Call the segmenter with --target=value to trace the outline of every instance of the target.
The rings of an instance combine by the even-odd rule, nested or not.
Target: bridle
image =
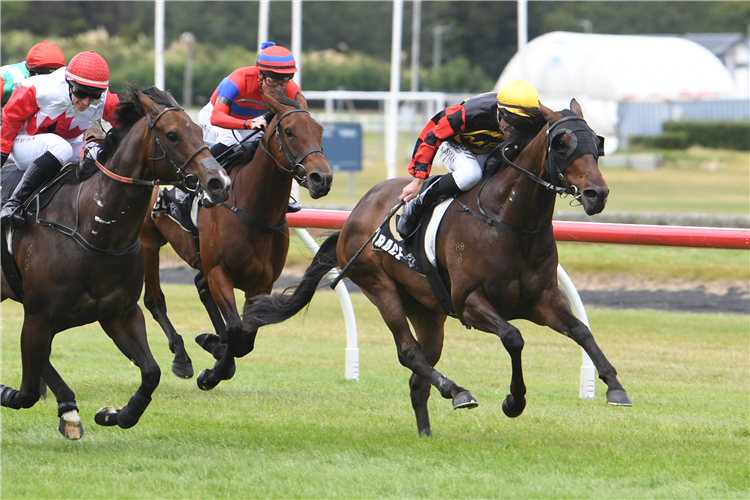
[[[580,201],[581,194],[576,186],[571,184],[564,175],[565,170],[577,159],[586,154],[591,154],[598,160],[599,156],[604,156],[603,146],[604,138],[596,135],[583,118],[567,110],[563,110],[564,118],[546,126],[546,171],[549,177],[553,179],[558,178],[566,187],[556,186],[542,179],[531,172],[519,166],[509,159],[507,152],[516,145],[509,141],[499,145],[504,162],[546,188],[553,191],[562,196],[570,195],[575,200]],[[563,153],[557,153],[552,147],[554,140],[562,134],[568,134],[571,139],[571,146]],[[569,128],[560,127],[564,122]],[[588,138],[593,137],[593,141]]]
[[[180,166],[164,144],[155,127],[159,119],[169,111],[185,111],[180,106],[167,107],[159,113],[153,121],[150,115],[146,114],[147,123],[154,142],[154,155],[148,160],[152,162],[152,171],[154,180],[137,179],[118,175],[108,169],[97,160],[95,160],[96,166],[109,177],[123,183],[153,187],[159,185],[178,185],[186,191],[196,193],[200,186],[200,180],[196,174],[186,174],[185,170],[197,155],[209,148],[205,144],[200,147]],[[181,181],[169,182],[160,181],[156,177],[156,162],[167,158],[175,171],[179,176]],[[207,170],[220,170],[222,166],[210,155],[198,162]],[[162,152],[162,157],[156,157],[159,147]],[[84,147],[81,153],[83,157],[85,149]]]
[[[296,112],[303,112],[309,114],[309,111],[305,109],[292,109],[285,112],[276,118],[275,131],[275,136],[280,148],[291,168],[287,168],[280,164],[274,155],[270,153],[266,146],[260,140],[260,149],[271,157],[280,169],[290,175],[301,185],[306,182],[308,177],[306,168],[302,163],[306,157],[313,153],[318,152],[322,154],[323,150],[321,146],[312,146],[308,148],[295,158],[284,141],[281,129],[281,121],[287,116]],[[297,172],[301,169],[305,173],[301,177]]]
[[[167,111],[183,111],[183,108],[177,106],[166,108],[152,121],[150,114],[146,114],[148,125],[154,139],[154,157],[150,158],[154,180],[150,181],[121,176],[104,167],[98,160],[94,160],[97,167],[109,177],[117,181],[128,184],[148,186],[152,188],[157,185],[178,185],[193,193],[197,191],[200,185],[198,176],[191,174],[185,174],[184,170],[200,152],[209,148],[205,145],[200,147],[180,166],[165,146],[155,129],[156,123]],[[77,230],[79,223],[80,200],[83,182],[79,186],[76,202],[75,226],[71,228],[57,222],[44,220],[39,218],[41,209],[38,195],[36,199],[37,206],[36,221],[40,226],[52,228],[72,238],[87,251],[96,255],[107,256],[122,256],[141,250],[140,238],[125,249],[115,250],[99,248],[88,242]],[[166,157],[180,177],[180,182],[163,182],[156,179],[156,162]],[[198,161],[207,169],[222,169],[213,156]],[[157,147],[161,148],[163,155],[157,158]],[[85,155],[85,146],[81,152],[81,157]]]
[[[553,185],[526,169],[514,163],[508,156],[508,151],[516,146],[513,142],[507,141],[499,145],[489,154],[483,169],[487,171],[487,163],[497,149],[500,149],[502,158],[505,163],[528,177],[535,182],[563,197],[572,196],[571,206],[575,200],[580,204],[581,194],[576,186],[571,184],[564,175],[565,170],[578,158],[586,154],[592,154],[596,159],[604,155],[603,146],[604,138],[596,135],[583,118],[567,110],[563,110],[564,117],[552,124],[547,123],[546,136],[546,146],[545,169],[550,178],[557,178],[564,183],[565,187]],[[462,210],[491,225],[513,232],[528,234],[534,234],[547,230],[550,226],[534,230],[529,230],[513,227],[492,218],[483,209],[481,205],[481,193],[489,179],[492,175],[486,175],[477,193],[477,203],[480,213],[475,212],[456,198],[457,203],[462,206]],[[557,153],[552,147],[553,141],[559,136],[566,133],[571,137],[571,146],[564,153]],[[558,128],[565,122],[569,128]]]

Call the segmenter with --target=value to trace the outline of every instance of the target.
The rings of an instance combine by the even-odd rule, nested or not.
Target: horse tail
[[[305,271],[301,280],[298,284],[290,286],[282,292],[258,295],[249,301],[244,308],[243,317],[248,325],[254,330],[266,325],[279,323],[293,316],[310,303],[322,278],[332,269],[338,265],[336,249],[340,231],[326,238],[310,265]]]

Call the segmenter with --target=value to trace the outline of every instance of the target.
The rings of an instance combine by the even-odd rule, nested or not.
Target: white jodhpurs
[[[477,184],[481,180],[483,173],[483,166],[489,154],[482,154],[476,155],[464,145],[448,141],[445,141],[439,148],[437,153],[440,159],[452,174],[455,182],[461,191],[467,191]]]
[[[72,161],[78,161],[81,150],[85,143],[83,134],[73,139],[65,139],[55,134],[48,133],[44,133],[31,136],[20,132],[15,139],[12,149],[12,156],[19,170],[25,171],[30,164],[47,152],[52,153],[59,161],[63,166]]]
[[[211,124],[211,115],[213,111],[213,104],[210,102],[200,110],[198,117],[198,123],[203,130],[203,139],[210,147],[220,142],[226,146],[232,146],[238,143],[243,139],[254,132],[256,130],[232,129],[227,129],[215,126]],[[264,132],[260,131],[252,138],[245,142],[246,146],[255,141],[260,139]]]

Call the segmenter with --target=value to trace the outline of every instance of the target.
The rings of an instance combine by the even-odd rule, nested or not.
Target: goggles
[[[263,81],[269,86],[273,87],[280,86],[286,86],[291,80],[293,76],[287,76],[281,79],[276,79],[264,74],[262,77]]]
[[[71,91],[74,96],[80,99],[84,99],[88,98],[92,100],[99,100],[106,89],[95,89],[93,88],[84,90],[71,85]]]

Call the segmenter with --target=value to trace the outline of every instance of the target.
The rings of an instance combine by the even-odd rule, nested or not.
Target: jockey
[[[485,162],[494,148],[506,141],[528,138],[540,130],[544,123],[539,106],[539,93],[529,82],[516,80],[505,85],[497,94],[489,93],[481,94],[449,107],[435,115],[423,129],[416,143],[408,171],[415,179],[402,190],[399,200],[407,201],[397,225],[398,232],[404,239],[412,234],[417,227],[419,214],[436,202],[472,188],[481,179]],[[436,152],[449,171],[420,194],[423,184],[429,175]]]
[[[210,150],[213,156],[217,158],[251,134],[253,130],[259,130],[245,147],[249,149],[257,146],[265,128],[273,116],[264,99],[264,95],[271,95],[276,99],[285,96],[300,103],[303,108],[307,109],[307,104],[299,86],[291,79],[297,70],[294,57],[289,50],[272,42],[263,42],[255,66],[242,67],[234,71],[220,83],[208,102],[198,115],[198,124],[204,129],[204,141],[213,145]],[[294,200],[289,207],[289,211],[297,211],[302,207]]]
[[[65,60],[62,51],[57,45],[44,41],[35,45],[29,50],[25,61],[0,67],[0,88],[2,88],[2,105],[4,106],[8,101],[13,91],[17,89],[26,78],[42,74],[48,74],[65,65]]]
[[[117,95],[109,92],[109,69],[105,60],[97,53],[89,51],[80,53],[73,57],[67,67],[61,68],[46,76],[30,77],[15,91],[2,112],[3,125],[0,134],[0,165],[4,164],[12,152],[17,167],[25,172],[19,184],[0,213],[1,223],[19,227],[25,223],[20,207],[33,192],[57,174],[62,167],[78,156],[85,143],[83,133],[101,119],[113,124],[119,99]]]

